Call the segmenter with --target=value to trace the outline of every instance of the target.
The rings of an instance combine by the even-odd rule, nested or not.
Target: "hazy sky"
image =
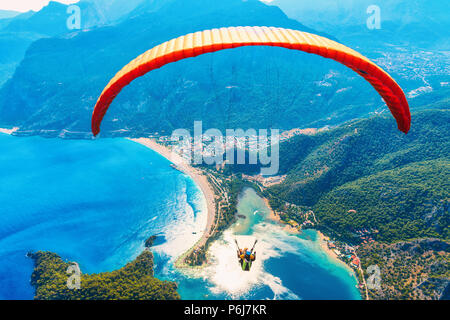
[[[37,11],[39,10],[44,6],[48,4],[50,0],[0,0],[0,10],[11,10],[23,12],[31,10]],[[80,0],[52,0],[66,4],[78,2]]]

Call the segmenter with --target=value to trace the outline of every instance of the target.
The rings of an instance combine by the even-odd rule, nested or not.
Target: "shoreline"
[[[272,220],[272,221],[276,222],[282,226],[283,230],[284,231],[291,234],[295,234],[297,235],[301,233],[301,230],[298,229],[280,220],[282,219],[275,213],[271,207],[267,198],[263,198],[264,201],[266,206],[269,208],[270,212],[268,219]]]
[[[18,127],[14,127],[10,129],[4,128],[0,128],[0,133],[2,133],[6,134],[11,135],[20,128]]]
[[[328,248],[327,241],[329,238],[326,236],[320,231],[315,229],[317,232],[319,238],[319,242],[320,246],[332,260],[346,267],[346,269],[354,275],[355,275],[356,279],[358,278],[355,270],[352,268],[346,263],[340,259],[337,255],[332,249]]]
[[[207,212],[207,220],[205,229],[201,237],[189,250],[178,257],[175,265],[180,266],[184,264],[178,260],[184,257],[193,250],[206,244],[206,242],[209,237],[215,223],[216,204],[214,191],[207,178],[202,171],[193,167],[183,158],[165,146],[158,143],[154,140],[149,138],[127,138],[127,139],[140,144],[156,152],[177,166],[182,173],[186,174],[192,178],[203,194],[206,200]]]
[[[154,151],[165,158],[171,163],[175,164],[179,167],[181,172],[188,175],[197,185],[205,197],[206,202],[207,218],[206,225],[202,235],[191,247],[177,257],[174,257],[176,261],[173,265],[176,269],[184,269],[187,271],[195,271],[198,267],[194,267],[188,266],[182,258],[197,248],[201,247],[203,243],[209,239],[210,233],[214,231],[214,223],[216,219],[216,202],[214,190],[208,179],[208,174],[199,169],[190,166],[188,162],[169,148],[156,142],[156,141],[149,138],[125,138],[141,145]],[[356,275],[355,271],[348,265],[337,257],[335,253],[327,247],[325,240],[325,236],[317,229],[318,238],[320,247],[327,255],[331,260],[344,265],[351,275]],[[293,234],[298,234],[302,232],[281,221],[280,217],[271,207],[267,198],[261,197],[269,211],[268,218],[279,223],[285,232]],[[1,129],[0,133],[4,132]]]

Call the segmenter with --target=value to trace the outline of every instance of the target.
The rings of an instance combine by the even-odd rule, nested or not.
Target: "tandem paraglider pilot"
[[[255,246],[257,242],[257,240],[255,240],[255,242],[253,246],[250,250],[248,248],[240,249],[238,244],[236,240],[235,241],[235,242],[237,246],[237,256],[239,260],[239,262],[243,271],[250,271],[252,264],[256,259],[256,251],[254,251]]]

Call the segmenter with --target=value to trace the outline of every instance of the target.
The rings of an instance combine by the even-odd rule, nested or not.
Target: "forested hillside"
[[[416,162],[441,159],[448,159],[450,154],[450,143],[448,139],[448,134],[450,127],[450,112],[446,110],[428,110],[419,112],[413,114],[411,130],[406,136],[398,131],[393,120],[385,116],[379,116],[364,120],[358,120],[312,136],[298,136],[281,145],[280,150],[280,160],[281,174],[289,174],[284,182],[271,188],[271,192],[288,201],[301,205],[314,206],[322,196],[336,188],[352,181],[388,170],[401,168],[406,165]]]
[[[377,241],[389,242],[428,237],[435,237],[450,240],[450,218],[448,211],[450,200],[449,196],[450,184],[450,158],[411,163],[398,169],[386,170],[345,184],[334,189],[321,198],[314,207],[316,215],[320,221],[350,239],[356,230],[369,229],[375,230],[373,237]]]
[[[450,299],[449,289],[450,277],[450,246],[449,242],[431,238],[391,244],[380,243],[376,242],[362,246],[357,250],[362,263],[363,270],[367,270],[370,265],[376,265],[380,267],[381,280],[381,290],[373,289],[369,289],[369,294],[372,299],[399,299],[410,300],[439,299],[446,300]]]
[[[36,288],[35,299],[40,300],[124,300],[172,300],[180,298],[176,290],[177,286],[175,282],[163,281],[153,277],[153,256],[151,252],[146,250],[142,253],[134,260],[122,268],[111,272],[106,272],[98,274],[81,274],[80,289],[68,289],[67,283],[69,276],[67,272],[68,267],[73,264],[62,260],[57,254],[50,252],[45,252],[39,251],[30,255],[34,261],[35,267],[31,279],[31,284]]]
[[[448,134],[450,127],[450,112],[447,108],[443,110],[426,110],[413,113],[411,131],[406,135],[398,133],[394,123],[389,117],[379,116],[364,120],[358,120],[318,134],[307,136],[303,135],[289,140],[281,145],[280,163],[286,178],[283,183],[269,188],[265,191],[272,203],[281,205],[285,201],[312,209],[318,221],[315,227],[336,239],[355,246],[366,280],[371,276],[367,268],[376,264],[381,270],[381,288],[368,290],[370,299],[448,299],[450,254],[450,142]],[[296,219],[295,213],[287,213],[289,219]],[[448,106],[443,99],[438,106],[444,107]]]

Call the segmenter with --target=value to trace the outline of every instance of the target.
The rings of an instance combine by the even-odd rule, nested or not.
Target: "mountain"
[[[20,12],[8,10],[0,10],[0,19],[9,19],[14,17],[20,14]]]
[[[136,81],[119,95],[104,123],[104,132],[125,129],[133,130],[134,134],[184,127],[192,127],[194,120],[202,119],[207,127],[251,126],[256,127],[280,126],[289,127],[314,123],[320,118],[324,122],[333,115],[337,122],[354,116],[354,111],[342,104],[352,95],[352,90],[335,94],[342,86],[360,88],[362,92],[374,93],[373,89],[350,71],[338,64],[318,57],[279,48],[241,48],[211,55],[206,55],[167,66]],[[90,131],[90,116],[97,97],[110,78],[125,64],[135,57],[153,46],[166,40],[193,31],[232,25],[274,25],[317,33],[297,22],[289,19],[278,8],[265,5],[258,1],[227,1],[218,5],[213,0],[181,1],[168,1],[160,9],[141,7],[132,12],[132,17],[117,25],[72,33],[55,38],[44,39],[34,42],[12,78],[0,91],[0,115],[2,124],[17,125],[24,130],[53,130]],[[362,107],[355,113],[359,115],[372,111],[374,104],[379,104],[379,95],[359,95],[353,98],[354,103]],[[310,113],[315,110],[317,117]]]
[[[365,81],[350,70],[337,63],[319,57],[280,48],[250,48],[246,47],[210,54],[164,66],[133,82],[115,100],[103,123],[102,135],[144,135],[154,132],[169,132],[177,128],[192,128],[194,120],[202,120],[205,128],[278,128],[283,129],[326,126],[339,124],[349,120],[388,111],[378,94]],[[191,32],[217,27],[239,25],[272,25],[319,33],[289,18],[276,6],[269,6],[257,0],[245,1],[182,0],[159,1],[132,2],[123,18],[111,25],[64,33],[34,42],[12,77],[0,91],[0,125],[17,126],[30,134],[58,135],[68,131],[89,133],[90,129],[90,118],[93,107],[100,93],[111,77],[128,62],[151,47],[174,37]],[[439,101],[450,83],[448,56],[445,52],[420,51],[412,52],[406,48],[393,46],[389,51],[374,49],[369,44],[366,49],[370,57],[389,71],[404,89],[413,109]],[[113,6],[106,11],[113,17],[120,10]],[[8,28],[24,28],[29,22],[17,23]],[[88,4],[95,7],[97,2],[83,1],[79,5]],[[124,3],[118,0],[110,4]]]
[[[386,170],[364,177],[335,188],[320,199],[314,207],[317,216],[323,224],[335,230],[344,230],[340,233],[350,238],[353,231],[371,228],[376,229],[378,232],[375,238],[380,241],[391,243],[395,241],[429,237],[435,237],[450,240],[450,217],[448,213],[449,203],[448,181],[450,180],[450,161],[449,157],[438,159],[411,163],[396,169]]]
[[[448,43],[450,23],[447,14],[450,9],[450,2],[443,0],[428,1],[424,0],[411,0],[406,3],[401,0],[380,0],[375,3],[369,0],[339,0],[331,2],[324,0],[319,0],[311,2],[292,0],[274,0],[269,4],[278,6],[290,17],[301,21],[312,28],[333,33],[342,40],[350,39],[358,33],[364,34],[369,37],[371,41],[386,42],[394,40],[411,45],[430,45],[435,46],[443,37]],[[374,13],[368,8],[374,5],[378,6],[380,13],[381,29],[370,31],[366,25],[367,19]]]
[[[39,11],[35,12],[30,15],[29,14],[21,15],[10,21],[9,24],[2,28],[2,32],[13,32],[17,33],[30,32],[46,36],[52,36],[68,32],[66,21],[69,15],[66,12],[67,6],[61,3],[53,1]]]
[[[9,14],[10,11],[6,11],[5,18],[0,18],[0,48],[5,48],[4,50],[0,50],[0,86],[2,86],[5,81],[12,76],[16,67],[22,59],[28,46],[34,41],[42,37],[43,36],[33,33],[23,33],[3,31],[4,28],[9,25],[12,21],[26,19],[35,12],[31,11],[24,13],[19,13],[15,15]]]
[[[97,274],[87,274],[83,273],[80,280],[81,284],[79,290],[74,290],[68,289],[66,276],[68,268],[78,263],[64,261],[61,257],[54,253],[40,251],[27,254],[34,261],[34,268],[31,278],[31,284],[35,289],[35,300],[127,300],[131,299],[140,300],[179,300],[180,296],[177,291],[177,283],[170,281],[163,281],[154,277],[154,269],[153,254],[149,251],[145,250],[140,255],[120,269],[109,272],[105,272]]]
[[[290,17],[299,21],[312,28],[333,34],[343,43],[359,51],[388,71],[400,85],[404,88],[410,103],[413,107],[423,104],[423,99],[427,100],[426,104],[433,103],[439,100],[439,96],[443,86],[447,86],[450,80],[450,57],[447,52],[450,45],[450,22],[446,14],[450,9],[450,2],[443,0],[430,1],[422,0],[403,1],[399,0],[383,0],[375,2],[368,0],[342,0],[332,1],[320,0],[311,2],[292,0],[274,0],[269,4],[278,6]],[[367,13],[368,8],[375,4],[380,10],[380,29],[369,30],[366,23],[368,19],[373,13]]]
[[[71,14],[67,11],[70,6],[59,2],[51,1],[40,10],[36,12],[31,11],[20,15],[10,20],[8,24],[2,28],[3,31],[16,32],[32,32],[48,36],[52,36],[64,34],[72,31],[67,28],[67,21]],[[109,25],[114,23],[130,13],[139,5],[145,1],[141,0],[130,0],[126,1],[120,0],[82,0],[73,5],[80,7],[81,28],[86,29],[98,26]]]
[[[129,0],[125,1],[121,0],[82,0],[75,4],[83,8],[90,8],[87,14],[93,16],[88,20],[93,21],[93,17],[97,19],[97,23],[91,22],[90,25],[93,26],[106,25],[110,25],[115,23],[125,18],[138,7],[145,3],[149,5],[156,2],[161,2],[164,0]],[[86,13],[86,10],[83,10],[83,18]],[[90,26],[88,24],[85,28]]]
[[[446,239],[450,239],[449,218],[448,211],[450,171],[450,144],[448,138],[450,127],[450,110],[429,110],[413,113],[411,131],[406,135],[398,132],[392,119],[380,116],[352,122],[328,131],[311,136],[298,136],[280,146],[280,154],[281,174],[288,174],[283,182],[269,189],[270,193],[289,202],[299,205],[312,207],[319,220],[329,227],[340,232],[341,236],[351,239],[354,230],[366,228],[376,228],[379,232],[376,238],[381,241],[407,240],[417,237],[440,237]]]
[[[367,287],[369,299],[399,299],[403,300],[426,299],[447,299],[450,286],[450,275],[448,265],[450,254],[450,143],[448,137],[450,126],[450,114],[448,100],[444,110],[423,110],[412,114],[413,123],[407,135],[399,134],[392,119],[380,115],[369,119],[352,121],[330,130],[307,136],[297,136],[280,145],[280,155],[281,173],[286,175],[284,181],[263,191],[272,207],[284,221],[295,221],[301,224],[305,219],[305,212],[314,212],[314,227],[332,238],[346,256],[341,259],[350,262],[351,255],[356,255],[362,267],[356,271],[361,283],[363,276],[369,283],[373,277],[373,268],[379,268],[381,281],[378,288]]]
[[[67,6],[57,2],[51,2],[41,10],[37,12],[31,11],[25,12],[7,19],[0,20],[0,47],[8,50],[0,50],[0,87],[8,79],[12,76],[16,68],[24,56],[26,51],[31,43],[39,39],[56,35],[61,33],[68,32],[66,25],[67,15],[66,10]]]
[[[26,51],[29,47],[31,43],[39,39],[71,33],[67,26],[67,21],[71,14],[67,12],[69,6],[58,2],[52,1],[37,12],[31,11],[19,14],[14,12],[0,12],[0,47],[8,50],[0,50],[0,86],[10,78],[18,65],[24,57]],[[113,24],[132,11],[143,1],[141,0],[131,0],[127,1],[119,0],[112,1],[98,0],[83,0],[75,4],[80,8],[81,20],[81,28],[84,29]],[[2,19],[3,16],[8,18]]]
[[[113,135],[123,129],[125,135],[143,135],[150,132],[169,132],[176,128],[192,128],[194,120],[203,120],[204,127],[229,128],[255,128],[276,127],[284,129],[299,127],[334,125],[355,118],[387,110],[376,92],[362,79],[340,64],[319,57],[280,48],[261,48],[240,48],[181,61],[153,72],[135,81],[118,96],[103,123],[103,135]],[[98,96],[111,77],[125,64],[151,47],[174,37],[194,31],[233,25],[271,25],[296,29],[321,34],[289,18],[278,7],[268,6],[256,0],[248,1],[233,0],[218,3],[212,0],[145,2],[135,8],[123,22],[112,26],[77,32],[33,43],[13,77],[0,91],[0,124],[19,126],[22,131],[57,135],[63,130],[89,132],[91,111]]]

